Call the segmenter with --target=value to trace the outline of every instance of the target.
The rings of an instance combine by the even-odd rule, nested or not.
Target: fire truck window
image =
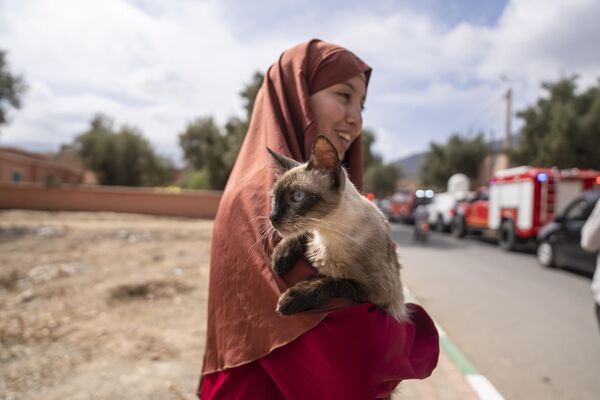
[[[566,220],[575,221],[585,221],[588,215],[588,203],[584,200],[580,200],[573,204],[569,208],[566,213]]]

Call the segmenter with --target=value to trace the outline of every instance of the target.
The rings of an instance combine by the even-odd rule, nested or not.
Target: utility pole
[[[512,93],[512,89],[509,87],[506,92],[505,97],[506,102],[505,115],[505,134],[503,144],[503,150],[508,150],[512,147],[511,124]]]
[[[489,135],[490,139],[489,140],[490,145],[489,160],[490,158],[489,167],[489,175],[488,180],[493,176],[495,169],[496,162],[497,156],[497,151],[494,145],[495,135],[495,133],[493,129],[489,131]]]

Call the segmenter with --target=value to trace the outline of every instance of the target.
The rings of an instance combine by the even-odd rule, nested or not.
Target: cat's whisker
[[[259,244],[263,244],[263,256],[268,259],[270,255],[269,256],[269,251],[271,247],[270,244],[273,238],[268,236],[276,232],[270,223],[261,223],[258,227],[258,232],[259,234],[257,239],[254,244],[250,247],[250,251],[248,257],[249,260],[254,254]],[[269,239],[266,243],[264,240],[269,237]],[[256,218],[261,218],[260,216]]]

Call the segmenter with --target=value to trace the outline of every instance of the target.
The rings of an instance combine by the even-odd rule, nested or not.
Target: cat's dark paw
[[[303,245],[301,241],[296,239],[285,239],[275,246],[272,258],[272,267],[274,271],[278,276],[282,276],[291,270],[303,253]]]
[[[303,302],[300,296],[298,296],[298,292],[294,292],[292,289],[288,289],[282,294],[277,303],[277,312],[282,315],[291,315],[307,309],[303,307]]]
[[[289,315],[298,313],[315,307],[317,299],[313,292],[316,281],[303,281],[288,289],[279,297],[279,301],[277,304],[277,312],[282,315]]]

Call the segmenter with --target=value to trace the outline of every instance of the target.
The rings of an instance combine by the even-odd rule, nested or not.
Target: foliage
[[[0,49],[0,127],[8,122],[7,118],[8,108],[10,106],[16,109],[20,109],[22,97],[26,89],[26,86],[22,77],[11,74],[8,68],[6,60],[6,53]]]
[[[244,103],[244,107],[246,111],[246,122],[250,121],[252,114],[255,101],[259,90],[263,83],[264,79],[264,75],[259,72],[255,72],[250,83],[248,83],[240,93],[240,97],[241,96]]]
[[[203,189],[207,187],[206,179],[205,175],[203,171],[189,170],[185,171],[180,182],[179,181],[179,186],[185,189],[191,189],[196,190]]]
[[[445,190],[449,177],[456,173],[463,173],[472,179],[476,179],[478,174],[480,164],[489,153],[489,147],[485,142],[483,133],[471,138],[465,137],[455,132],[450,138],[446,144],[441,144],[431,143],[429,152],[426,156],[421,168],[421,180],[424,185],[428,185]]]
[[[194,170],[201,171],[205,179],[203,189],[223,189],[229,175],[224,160],[224,156],[226,149],[226,141],[219,128],[215,123],[212,117],[206,117],[197,119],[188,125],[184,133],[180,134],[179,139],[179,143],[182,149],[188,166]]]
[[[519,141],[515,149],[511,154],[511,162],[515,165],[521,165],[526,164],[545,167],[572,168],[571,167],[600,169],[600,83],[577,95],[577,76],[570,76],[553,83],[543,83],[542,86],[547,92],[549,96],[541,98],[533,105],[520,112],[516,115],[524,121]]]
[[[199,118],[188,125],[186,129],[179,137],[179,143],[184,155],[188,168],[192,170],[201,172],[202,179],[196,179],[194,185],[203,185],[197,188],[220,190],[224,188],[232,169],[246,134],[253,109],[255,100],[264,78],[261,73],[256,72],[250,81],[240,93],[246,112],[246,118],[232,117],[228,120],[223,129],[219,128],[211,116]]]
[[[140,131],[136,127],[124,126],[118,131],[114,130],[113,121],[105,115],[96,115],[91,121],[89,129],[75,138],[74,146],[86,166],[96,174],[100,184],[107,185],[138,186],[150,186],[168,183],[171,179],[172,166],[170,161],[156,155],[149,142],[145,139]]]
[[[390,164],[385,165],[381,156],[373,152],[372,146],[376,139],[373,131],[367,128],[362,132],[364,173],[364,188],[365,192],[374,193],[376,197],[384,197],[394,192],[398,180],[402,175],[401,170],[397,167]]]
[[[397,167],[391,164],[376,163],[370,166],[365,170],[364,177],[364,188],[365,192],[374,193],[377,198],[384,197],[393,193],[396,187],[397,181],[401,177],[401,173]]]

